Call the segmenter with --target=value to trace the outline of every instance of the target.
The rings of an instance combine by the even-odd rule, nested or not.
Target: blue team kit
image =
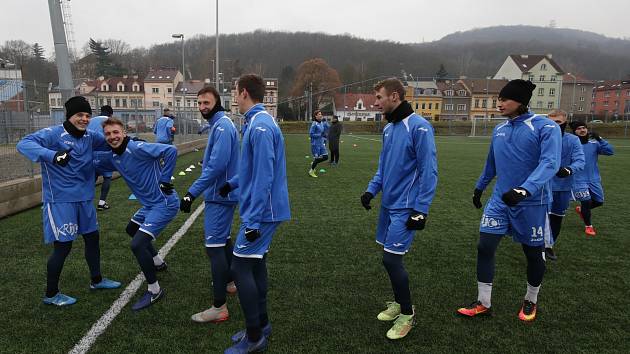
[[[598,155],[614,155],[614,147],[605,140],[598,141],[594,139],[589,139],[587,143],[581,145],[584,153],[586,163],[583,170],[577,172],[574,177],[574,183],[573,190],[574,198],[579,201],[593,200],[600,202],[604,202],[604,194],[601,182],[601,178],[598,165]]]
[[[310,129],[309,134],[311,141],[311,153],[315,158],[327,155],[327,152],[324,140],[324,127],[321,122],[313,121]]]
[[[172,129],[174,125],[173,119],[169,117],[163,116],[156,121],[153,132],[156,136],[156,143],[168,144],[172,144],[173,138],[173,133]]]

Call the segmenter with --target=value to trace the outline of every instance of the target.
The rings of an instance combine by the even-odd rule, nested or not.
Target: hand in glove
[[[370,202],[374,197],[374,195],[373,194],[369,192],[365,192],[361,197],[361,203],[363,207],[367,210],[369,210],[371,209]]]
[[[219,194],[221,197],[226,198],[228,195],[232,190],[232,189],[231,185],[227,182],[226,183],[222,185],[219,189]]]
[[[59,151],[55,154],[53,159],[53,163],[63,167],[67,166],[71,158],[70,151],[71,150],[67,150],[63,151]]]
[[[261,236],[260,230],[258,229],[252,229],[246,228],[245,231],[245,235],[246,239],[250,242],[253,242]]]
[[[482,207],[481,198],[483,191],[479,189],[475,188],[473,195],[472,201],[475,208],[479,209]]]
[[[408,230],[423,230],[425,226],[427,216],[423,213],[415,211],[411,214],[406,222],[406,226]]]
[[[571,168],[567,167],[561,167],[557,173],[556,174],[557,177],[564,178],[568,177],[568,176],[572,175],[573,172],[572,172]]]
[[[515,188],[510,190],[502,195],[502,199],[505,204],[511,207],[515,206],[530,195],[528,191],[524,189],[519,187],[520,188]]]
[[[160,182],[159,187],[164,194],[167,195],[171,195],[173,192],[174,188],[173,184],[166,182]]]
[[[195,198],[191,193],[187,192],[185,196],[181,199],[180,204],[180,211],[187,213],[190,213],[192,204]]]

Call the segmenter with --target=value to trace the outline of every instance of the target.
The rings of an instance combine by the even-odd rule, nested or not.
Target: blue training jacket
[[[549,204],[552,199],[550,181],[557,172],[560,166],[562,143],[560,128],[555,122],[543,116],[529,112],[497,125],[494,130],[487,159],[484,169],[476,185],[477,189],[484,190],[494,177],[498,178],[491,198],[496,202],[502,203],[501,198],[503,194],[514,188],[522,187],[530,193],[529,197],[519,203],[519,206],[528,205],[540,205]]]
[[[110,150],[102,134],[89,130],[79,139],[68,133],[62,124],[37,131],[24,137],[17,145],[17,150],[26,157],[32,161],[41,163],[42,185],[42,202],[70,202],[91,201],[94,197],[95,170],[93,161],[95,150],[105,151]],[[70,150],[70,159],[67,166],[62,167],[52,162],[56,152]]]
[[[312,145],[316,145],[318,146],[323,144],[324,133],[324,129],[323,125],[315,120],[312,123],[309,133]]]
[[[156,121],[153,132],[156,136],[155,142],[160,143],[167,144],[171,144],[173,140],[173,133],[172,129],[174,125],[174,122],[172,118],[165,116],[163,116]]]
[[[602,138],[601,142],[590,138],[586,144],[581,144],[583,151],[584,151],[585,163],[584,169],[575,174],[574,179],[574,184],[579,183],[601,182],[601,178],[598,166],[598,155],[606,155],[610,156],[614,154],[614,150],[612,145]]]
[[[208,140],[203,159],[202,172],[200,177],[193,183],[188,192],[197,197],[205,191],[204,197],[206,201],[213,202],[234,204],[238,202],[238,189],[231,191],[226,198],[221,197],[218,192],[221,186],[226,182],[232,179],[236,176],[238,171],[239,149],[239,141],[238,132],[233,122],[227,117],[223,111],[218,111],[209,121],[209,133]]]
[[[152,143],[130,140],[125,151],[120,155],[113,152],[101,158],[98,162],[98,167],[104,170],[115,171],[119,171],[124,180],[143,206],[152,206],[164,203],[171,203],[179,200],[176,191],[169,195],[164,195],[159,186],[160,182],[170,183],[173,172],[175,168],[177,156],[177,150],[175,146],[156,143]],[[164,167],[160,166],[162,158],[164,162]]]
[[[110,117],[104,116],[97,116],[91,118],[89,124],[87,128],[88,129],[104,134],[104,130],[102,125],[104,121],[105,121]]]
[[[388,123],[382,132],[383,146],[380,154],[378,168],[374,176],[368,185],[367,191],[376,196],[382,190],[381,206],[390,209],[410,209],[427,214],[435,193],[438,179],[437,172],[437,160],[433,129],[429,122],[422,117],[414,113],[396,123]]]
[[[585,163],[584,153],[579,138],[572,134],[566,133],[562,135],[562,147],[560,167],[568,167],[572,170],[572,174],[564,178],[554,176],[552,180],[552,191],[571,191],[573,184],[573,178],[575,174],[583,170]]]
[[[238,175],[239,199],[239,214],[244,226],[251,229],[260,229],[261,222],[276,222],[290,220],[290,211],[287,182],[284,138],[281,131],[274,118],[265,111],[263,104],[256,104],[245,113],[247,127],[243,136],[241,156]],[[236,186],[233,178],[229,184]]]

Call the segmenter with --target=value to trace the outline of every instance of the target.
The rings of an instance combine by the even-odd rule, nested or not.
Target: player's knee
[[[398,255],[394,254],[384,251],[383,253],[382,262],[385,268],[389,270],[392,270],[397,269],[402,267],[402,255]]]
[[[523,251],[528,261],[532,261],[536,262],[540,261],[544,261],[543,255],[545,250],[544,251],[544,246],[533,246],[523,245]]]
[[[126,227],[126,230],[125,230],[128,235],[132,237],[136,234],[139,229],[140,225],[137,224],[130,220]]]
[[[493,257],[496,251],[497,246],[500,236],[481,233],[477,246],[478,254],[484,257]]]
[[[152,239],[151,236],[141,231],[138,231],[134,236],[131,241],[130,246],[133,253],[135,254],[140,251],[147,248],[148,244],[150,243]]]

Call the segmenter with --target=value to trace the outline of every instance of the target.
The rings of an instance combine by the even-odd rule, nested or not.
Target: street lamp
[[[172,34],[172,38],[181,38],[182,50],[182,71],[184,82],[185,80],[185,75],[186,77],[185,70],[185,58],[184,53],[185,55],[184,48],[184,34]]]
[[[571,105],[570,117],[570,121],[573,121],[574,111],[575,103],[575,99],[576,81],[576,76],[570,73],[567,73],[567,75],[571,76],[573,79],[573,89]]]

